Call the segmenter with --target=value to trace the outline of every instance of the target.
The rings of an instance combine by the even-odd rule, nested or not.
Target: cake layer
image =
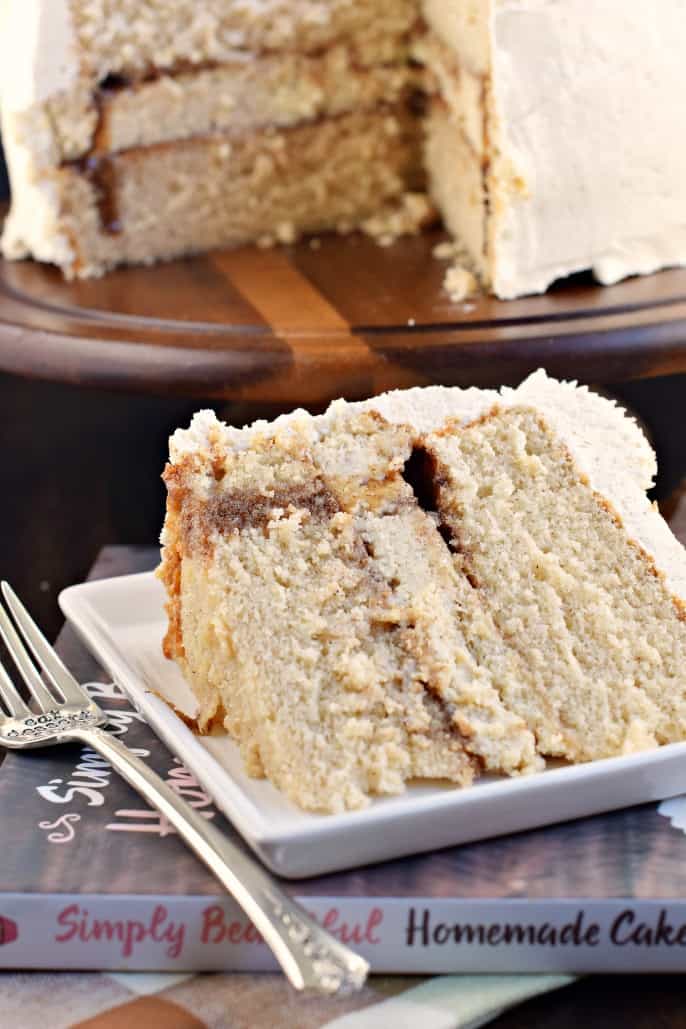
[[[225,428],[207,411],[171,441],[162,573],[170,596],[167,652],[181,663],[208,720],[220,710],[255,772],[263,772],[300,804],[325,811],[358,805],[376,792],[397,792],[418,768],[433,767],[463,785],[477,766],[513,773],[539,768],[536,752],[577,761],[608,757],[686,737],[686,555],[646,496],[655,470],[653,453],[635,424],[602,398],[538,374],[514,391],[409,390],[353,406],[340,402],[316,419],[302,412],[242,431]]]
[[[403,653],[400,631],[380,631],[372,619],[380,588],[360,562],[356,539],[339,518],[333,544],[325,546],[329,528],[312,522],[305,527],[298,511],[267,531],[214,542],[212,562],[184,559],[181,588],[184,617],[184,671],[200,699],[208,697],[203,711],[217,709],[239,744],[248,774],[267,777],[293,800],[308,810],[336,811],[365,806],[370,794],[398,794],[409,778],[443,778],[465,786],[473,780],[475,765],[466,753],[444,707],[417,683],[407,689],[396,673],[402,663],[409,678],[416,673]],[[258,626],[276,618],[281,628],[266,638]],[[303,574],[301,551],[312,555]],[[226,576],[232,578],[232,588],[226,590]],[[326,587],[335,577],[337,589]]]
[[[486,287],[492,285],[493,264],[490,251],[491,217],[492,154],[488,100],[490,93],[489,76],[483,67],[487,54],[477,59],[476,40],[484,41],[487,21],[484,7],[472,17],[467,10],[468,4],[461,4],[459,17],[454,5],[447,5],[451,19],[465,28],[464,38],[459,33],[449,46],[445,18],[448,10],[440,12],[429,4],[431,30],[424,35],[417,47],[417,53],[426,67],[426,78],[431,96],[426,108],[424,157],[431,195],[458,247],[460,265],[468,265]],[[470,32],[466,32],[465,20],[472,26]]]
[[[99,123],[92,149],[98,153],[110,153],[141,146],[222,132],[238,135],[251,130],[269,127],[283,127],[358,110],[370,110],[381,104],[396,104],[418,87],[421,81],[418,71],[405,63],[369,68],[359,67],[346,47],[336,46],[315,57],[296,54],[270,55],[257,58],[251,54],[237,53],[222,66],[173,76],[163,75],[148,82],[101,91],[99,99]],[[60,118],[54,121],[59,137],[66,138]]]
[[[421,0],[422,15],[435,36],[448,51],[453,53],[459,61],[460,68],[478,77],[487,77],[491,70],[490,30],[495,10],[499,0]]]
[[[60,264],[68,276],[94,275],[119,263],[149,261],[250,241],[268,235],[289,243],[304,232],[334,228],[341,223],[353,225],[377,212],[384,202],[398,198],[421,181],[417,121],[403,106],[345,115],[279,131],[267,130],[237,137],[217,136],[126,151],[111,157],[93,159],[57,170],[45,181],[42,212],[36,202],[31,209],[34,222],[44,219],[31,240],[22,239],[22,220],[14,207],[5,228],[5,247],[16,250],[26,243],[38,258]]]
[[[93,90],[83,82],[77,89],[58,94],[41,105],[22,112],[5,113],[6,135],[31,153],[36,174],[93,153],[107,154],[154,144],[220,133],[241,134],[253,129],[290,127],[299,123],[409,100],[423,82],[421,70],[404,62],[367,68],[357,64],[349,48],[337,45],[315,56],[292,53],[259,56],[237,51],[221,66],[161,75],[136,83],[119,78]]]
[[[436,461],[437,509],[464,571],[480,591],[505,644],[520,656],[518,681],[503,684],[502,698],[508,708],[521,715],[535,735],[541,752],[577,761],[606,757],[685,738],[686,730],[686,692],[681,670],[686,656],[686,621],[683,607],[669,592],[649,557],[628,536],[616,511],[604,496],[593,491],[575,466],[571,455],[544,418],[534,408],[514,407],[459,430],[428,438],[425,445]]]
[[[348,39],[362,62],[368,64],[383,63],[397,58],[398,40],[407,39],[417,20],[417,0],[262,0],[258,3],[246,3],[239,0],[205,0],[200,4],[191,0],[164,0],[160,3],[141,3],[137,0],[118,0],[116,18],[111,17],[107,3],[93,3],[89,0],[71,0],[76,35],[90,65],[101,73],[146,71],[150,68],[172,68],[180,62],[199,63],[224,60],[236,48],[254,51],[289,50],[312,53],[343,39]]]
[[[469,139],[451,108],[439,97],[431,100],[425,124],[424,156],[431,196],[441,213],[447,228],[465,251],[465,258],[486,285],[490,282],[491,267],[487,255],[488,208],[487,203],[487,180],[482,158]]]
[[[107,0],[23,0],[6,6],[4,31],[13,42],[3,55],[13,109],[21,109],[43,101],[49,96],[75,86],[78,78],[86,78],[94,85],[115,73],[130,76],[226,61],[237,48],[257,52],[285,50],[311,53],[347,40],[362,64],[374,64],[397,60],[399,47],[406,43],[418,17],[418,0],[262,0],[247,3],[242,0],[159,0],[118,0],[115,6]],[[35,66],[26,56],[35,50],[50,50],[51,60]]]

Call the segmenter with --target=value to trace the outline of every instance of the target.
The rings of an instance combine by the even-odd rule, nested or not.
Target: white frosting
[[[460,63],[475,75],[486,75],[489,69],[489,14],[494,0],[422,0],[422,13],[427,22],[442,41],[450,47],[459,50]]]
[[[42,108],[36,107],[31,112],[22,113],[2,111],[2,132],[12,193],[12,206],[3,226],[2,241],[2,253],[9,259],[23,258],[32,253],[37,259],[68,265],[73,258],[73,245],[60,224],[58,186],[54,178],[43,174],[55,149],[55,142],[48,116]],[[32,145],[23,142],[28,136]]]
[[[68,0],[2,0],[0,11],[0,98],[4,112],[23,111],[44,102],[57,93],[68,90],[75,84],[78,76],[78,54]]]
[[[590,5],[587,0],[423,0],[424,15],[436,36],[451,49],[459,74],[451,61],[428,55],[456,125],[473,140],[485,110],[480,90],[464,88],[472,80],[492,83],[487,134],[491,144],[488,210],[488,268],[483,272],[496,294],[505,299],[543,291],[556,279],[590,267],[600,282],[610,284],[630,275],[686,263],[686,148],[680,143],[686,125],[682,99],[686,86],[686,6],[683,0],[663,0],[656,4],[608,0]],[[473,211],[473,184],[466,190],[450,167],[446,172],[433,154],[434,193],[451,230],[470,248],[477,268],[482,266],[468,218],[469,206],[451,195],[468,192]],[[478,174],[482,173],[477,155],[469,157]],[[438,140],[439,155],[446,141]]]
[[[543,291],[554,279],[590,267],[602,283],[612,283],[630,274],[651,272],[665,266],[686,263],[686,147],[681,143],[686,125],[682,103],[686,88],[686,6],[682,0],[660,0],[659,4],[610,0],[592,4],[582,0],[498,0],[491,21],[493,79],[498,122],[490,137],[526,183],[526,194],[509,193],[495,208],[493,286],[502,298]]]
[[[645,494],[655,480],[656,458],[642,431],[620,406],[574,383],[558,382],[539,370],[516,389],[490,390],[427,387],[393,392],[359,403],[334,402],[325,414],[312,418],[300,410],[279,418],[273,423],[259,422],[241,431],[221,424],[211,410],[197,413],[188,430],[178,430],[170,439],[170,455],[174,464],[190,453],[199,453],[202,472],[203,457],[215,442],[220,448],[245,449],[257,433],[308,432],[313,439],[323,434],[345,411],[376,411],[390,423],[410,425],[423,435],[441,429],[449,419],[467,424],[497,406],[535,408],[571,452],[579,472],[587,477],[590,487],[607,500],[621,518],[627,534],[647,552],[664,575],[669,589],[686,602],[686,552]]]
[[[3,229],[2,248],[6,258],[22,258],[31,253],[39,259],[69,264],[72,254],[72,244],[57,223],[59,206],[56,183],[41,173],[57,164],[54,133],[48,114],[41,105],[52,96],[72,88],[78,79],[78,59],[68,0],[0,0],[0,106],[3,141],[12,190],[12,207]]]

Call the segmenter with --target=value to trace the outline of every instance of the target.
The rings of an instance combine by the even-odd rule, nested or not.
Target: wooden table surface
[[[30,262],[0,262],[0,370],[61,382],[170,395],[220,398],[252,404],[321,405],[341,394],[351,400],[394,388],[430,384],[491,386],[516,383],[540,365],[555,375],[599,384],[686,372],[686,269],[671,270],[604,288],[583,275],[559,284],[546,294],[503,303],[481,293],[465,303],[454,303],[441,286],[446,266],[431,255],[441,235],[434,231],[383,248],[361,235],[322,237],[316,250],[306,241],[290,247],[222,251],[153,267],[122,268],[100,279],[66,283],[57,269]]]

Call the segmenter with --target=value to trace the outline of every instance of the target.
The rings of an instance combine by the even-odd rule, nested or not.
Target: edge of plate
[[[163,700],[146,688],[98,623],[99,618],[85,598],[88,593],[96,592],[96,588],[115,582],[120,586],[132,580],[149,579],[152,573],[143,573],[93,581],[68,587],[59,593],[58,602],[67,619],[89,651],[127,695],[135,707],[145,718],[146,722],[172,753],[181,759],[202,782],[221,812],[225,809],[216,796],[218,790],[211,780],[220,774],[223,780],[221,793],[228,793],[232,806],[232,815],[228,816],[242,836],[255,848],[263,841],[268,842],[263,825],[254,816],[254,806],[246,800],[241,790],[226,772],[202,746],[191,731]],[[183,742],[184,756],[179,755],[179,736]]]
[[[655,750],[550,770],[545,773],[482,784],[472,790],[447,791],[432,797],[403,797],[403,807],[382,804],[357,812],[326,816],[290,830],[271,831],[253,802],[161,698],[150,692],[108,635],[87,595],[113,588],[124,589],[131,581],[152,580],[151,572],[86,582],[64,589],[58,597],[61,609],[83,642],[132,701],[161,740],[191,769],[244,840],[275,873],[288,878],[301,878],[522,831],[642,803],[658,801],[686,791],[686,779],[682,772],[686,757],[686,742],[667,745]]]

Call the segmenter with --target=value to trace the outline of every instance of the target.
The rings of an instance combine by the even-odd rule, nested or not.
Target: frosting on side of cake
[[[52,96],[69,94],[78,87],[79,71],[78,49],[68,0],[54,0],[49,5],[40,0],[24,0],[20,3],[5,3],[0,10],[0,116],[5,155],[12,185],[12,206],[5,223],[2,242],[4,254],[11,258],[22,258],[30,255],[67,267],[73,258],[73,247],[59,220],[59,191],[55,182],[42,174],[45,168],[55,167],[54,135],[44,106]],[[50,61],[44,58],[50,52]]]
[[[544,0],[491,0],[484,2],[425,0],[425,14],[441,45],[424,44],[423,52],[441,87],[439,99],[433,102],[428,124],[427,159],[433,194],[453,235],[465,245],[472,265],[498,296],[504,299],[545,291],[554,280],[589,268],[606,285],[632,275],[686,262],[686,155],[672,143],[679,131],[686,24],[680,2],[663,3],[658,10],[614,0],[592,10],[581,0],[554,4]],[[456,189],[452,169],[459,166],[464,187]]]
[[[651,9],[614,0],[592,7],[582,0],[553,4],[539,0],[501,0],[495,6],[492,24],[493,143],[497,153],[515,168],[526,189],[519,200],[507,186],[495,184],[491,242],[495,291],[502,297],[542,291],[557,278],[589,267],[603,284],[686,261],[686,152],[673,144],[683,122],[681,107],[684,79],[682,55],[686,46],[686,20],[681,2],[668,2]],[[508,167],[500,169],[497,156],[493,174],[506,182]]]
[[[0,11],[0,98],[4,112],[24,111],[36,104],[43,103],[56,94],[67,92],[76,86],[80,71],[78,47],[69,0],[21,0],[21,3],[5,2]]]

